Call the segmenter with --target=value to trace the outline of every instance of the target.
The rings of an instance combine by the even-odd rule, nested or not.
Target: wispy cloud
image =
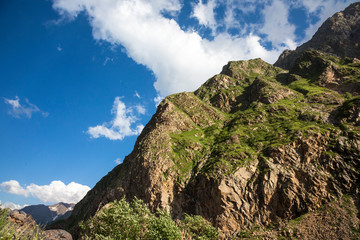
[[[25,103],[23,104],[20,103],[20,100],[18,96],[15,96],[15,99],[10,99],[4,98],[4,102],[9,105],[10,105],[11,109],[7,112],[11,115],[16,118],[18,118],[25,117],[30,119],[32,116],[32,114],[38,112],[42,114],[44,118],[48,116],[48,113],[41,110],[35,105],[31,103],[30,103],[28,99],[25,99]]]
[[[114,62],[114,59],[112,58],[106,57],[106,58],[103,64],[105,66],[110,62]]]
[[[137,91],[136,90],[134,96],[138,97],[137,98],[141,99],[141,97]]]
[[[116,158],[114,161],[117,165],[122,163],[122,160],[120,158]]]
[[[133,114],[133,108],[127,108],[124,102],[120,101],[120,97],[116,97],[114,101],[111,113],[114,117],[111,122],[106,122],[100,125],[93,127],[89,127],[87,132],[93,138],[105,137],[111,140],[121,140],[128,136],[132,136],[140,134],[144,126],[140,124],[133,128],[133,124],[138,121],[137,117]],[[139,114],[145,114],[145,108],[138,104],[135,108]]]
[[[214,12],[217,5],[215,0],[210,0],[205,3],[201,0],[194,6],[192,17],[196,18],[199,22],[199,24],[203,25],[212,29],[213,34],[217,33],[216,32],[216,27],[217,23],[215,19],[215,14]]]
[[[79,184],[79,183],[72,182],[66,185],[61,181],[53,181],[48,185],[41,185],[31,184],[23,188],[18,181],[14,180],[10,180],[2,183],[0,185],[4,191],[12,194],[21,195],[26,197],[30,196],[30,195],[39,199],[44,202],[55,202],[76,203],[82,199],[90,189],[88,186]]]
[[[146,113],[146,110],[144,106],[139,104],[134,107],[136,110],[138,114],[143,115]]]

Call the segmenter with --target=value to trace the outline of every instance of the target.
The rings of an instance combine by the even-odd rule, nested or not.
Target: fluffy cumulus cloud
[[[137,135],[141,132],[144,126],[142,124],[138,124],[135,128],[133,125],[138,119],[134,114],[134,109],[140,114],[145,114],[145,108],[141,105],[136,105],[133,109],[131,106],[130,108],[126,107],[125,103],[120,100],[120,97],[116,97],[114,101],[111,113],[114,117],[111,122],[106,122],[100,125],[93,127],[89,127],[87,133],[93,138],[105,137],[111,140],[121,140],[128,136],[132,136]]]
[[[184,91],[193,91],[210,77],[219,72],[224,64],[230,60],[243,60],[260,57],[266,61],[273,63],[285,48],[295,48],[302,40],[296,38],[296,28],[289,20],[290,8],[304,8],[309,16],[316,12],[322,20],[352,1],[328,0],[302,0],[296,1],[274,0],[230,0],[226,1],[214,0],[207,0],[193,1],[191,17],[197,20],[200,26],[210,28],[212,38],[204,36],[198,28],[193,26],[188,27],[180,26],[176,20],[183,6],[183,1],[177,0],[53,0],[53,7],[63,16],[74,20],[81,11],[87,14],[93,30],[93,37],[97,40],[106,41],[112,44],[121,46],[126,50],[126,54],[138,63],[147,67],[157,76],[154,86],[159,95],[156,100],[173,93]],[[100,126],[95,129],[99,134],[121,138],[123,134],[116,134],[111,128]],[[253,14],[253,18],[260,21],[249,23],[239,21],[245,18],[247,14]],[[307,33],[312,32],[319,23],[315,21],[308,24]],[[219,17],[216,12],[220,5],[223,10],[223,16]],[[269,42],[272,47],[265,48],[263,44]],[[236,28],[235,34],[228,30]]]
[[[79,184],[79,183],[72,182],[67,185],[60,181],[53,181],[48,185],[41,185],[31,184],[25,187],[21,186],[19,182],[15,180],[12,180],[1,183],[0,185],[4,191],[13,194],[25,196],[25,197],[32,196],[37,198],[44,202],[51,203],[55,202],[76,203],[82,199],[90,189],[88,186]]]
[[[201,37],[195,30],[183,30],[175,20],[164,17],[163,12],[177,13],[182,7],[179,0],[126,0],[104,0],[100,1],[90,0],[54,0],[53,6],[58,12],[71,18],[75,18],[80,12],[84,11],[89,15],[90,23],[93,29],[93,35],[95,39],[104,41],[123,46],[126,50],[129,57],[153,71],[157,79],[154,85],[160,96],[165,96],[177,92],[194,90],[210,77],[219,72],[224,64],[230,60],[245,59],[260,57],[270,62],[274,62],[282,49],[273,50],[269,51],[262,47],[259,40],[256,36],[234,37],[226,33],[217,36],[211,41]],[[198,10],[196,15],[201,16],[200,12],[204,12],[203,21],[208,24],[212,24],[214,20],[210,16],[212,4],[208,3],[205,10]],[[97,130],[106,131],[105,127]],[[109,130],[107,134],[113,134]]]
[[[10,106],[10,108],[8,112],[11,115],[16,118],[26,117],[27,118],[31,118],[33,113],[39,112],[40,113],[45,117],[49,116],[48,115],[48,113],[40,110],[37,106],[31,103],[30,103],[28,99],[25,99],[25,103],[24,104],[20,104],[20,100],[18,96],[14,96],[16,97],[14,99],[10,99],[4,98],[4,102]]]

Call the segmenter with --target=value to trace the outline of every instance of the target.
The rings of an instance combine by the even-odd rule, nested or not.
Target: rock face
[[[346,194],[359,209],[360,173],[360,74],[359,55],[352,57],[344,50],[346,58],[342,59],[319,51],[304,52],[294,63],[290,71],[279,68],[258,59],[243,61],[229,62],[218,75],[211,78],[194,93],[180,93],[166,97],[158,107],[156,112],[136,141],[134,149],[124,161],[99,181],[75,207],[69,219],[56,225],[72,231],[76,239],[78,222],[92,216],[108,203],[124,196],[129,200],[135,197],[142,199],[154,211],[158,208],[169,210],[174,218],[182,218],[184,213],[202,215],[221,231],[223,238],[242,237],[242,231],[256,227],[280,225],[305,214],[319,210],[324,204],[334,202]],[[347,10],[335,16],[349,18],[350,13],[356,17],[359,13],[350,9],[357,9],[360,4],[353,4]],[[300,231],[298,238],[307,239],[306,230]],[[348,233],[343,239],[352,238],[352,234]]]
[[[335,14],[332,17],[325,21],[310,41],[307,42],[300,46],[295,51],[285,50],[274,65],[286,69],[290,69],[293,65],[295,61],[304,51],[311,50],[318,50],[322,52],[329,53],[342,58],[346,57],[355,58],[360,55],[360,2],[352,4],[343,11]]]
[[[13,223],[17,225],[19,229],[24,229],[33,228],[36,226],[36,222],[34,220],[31,215],[24,213],[26,212],[14,210],[12,211],[11,211],[8,217],[9,222]]]
[[[56,204],[48,206],[46,206],[42,204],[38,205],[33,205],[25,207],[20,210],[26,213],[31,215],[33,217],[37,224],[44,226],[51,223],[51,222],[63,219],[66,219],[71,213],[75,204],[59,203]]]
[[[72,235],[64,230],[58,229],[56,230],[46,230],[44,233],[47,240],[72,240]]]

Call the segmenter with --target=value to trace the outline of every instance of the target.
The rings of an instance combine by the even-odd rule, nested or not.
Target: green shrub
[[[168,212],[158,210],[156,214],[152,213],[144,202],[136,198],[129,204],[124,198],[118,201],[115,201],[103,207],[96,215],[85,222],[80,223],[83,239],[114,239],[119,240],[124,239],[133,240],[137,239],[156,240],[175,240],[188,239],[209,240],[218,238],[218,231],[208,222],[200,216],[195,216],[185,215],[184,221],[178,224],[173,220]]]
[[[158,211],[157,213],[157,217],[152,218],[149,227],[147,234],[145,235],[145,239],[157,240],[174,239],[181,239],[181,233],[179,228],[175,222],[172,219],[169,213],[165,211]]]
[[[183,224],[184,227],[186,232],[190,235],[192,239],[199,240],[213,240],[218,239],[219,235],[219,233],[216,228],[213,227],[210,223],[200,216],[195,215],[189,215],[185,214],[185,218],[182,224]]]

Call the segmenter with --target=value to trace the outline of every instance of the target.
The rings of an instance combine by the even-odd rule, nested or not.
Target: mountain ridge
[[[311,39],[294,50],[285,50],[274,64],[276,66],[286,69],[290,69],[293,65],[296,59],[306,50],[317,50],[334,55],[341,58],[349,57],[352,58],[359,58],[360,54],[360,2],[356,2],[351,4],[343,11],[336,13],[325,21]]]

